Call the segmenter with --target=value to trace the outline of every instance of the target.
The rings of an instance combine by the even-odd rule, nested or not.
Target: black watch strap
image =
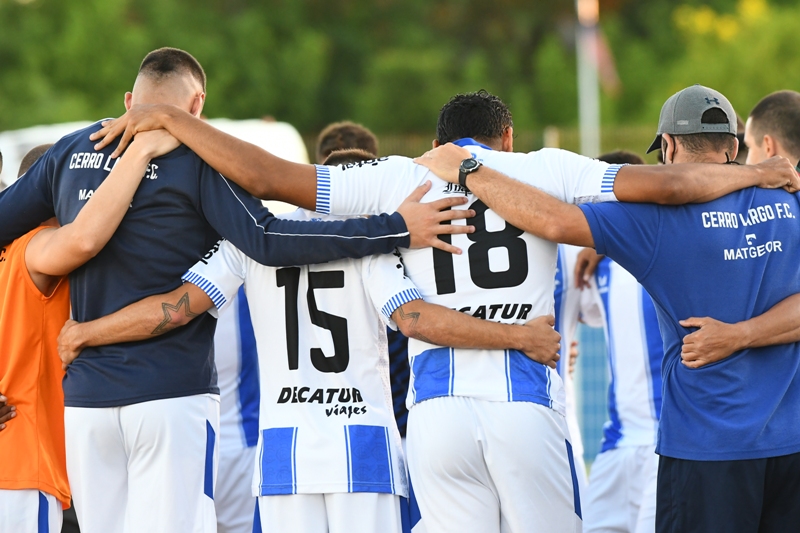
[[[482,165],[481,163],[474,158],[469,158],[462,161],[459,170],[459,176],[458,178],[459,184],[464,190],[468,192],[469,190],[466,184],[466,178],[469,174],[478,170]]]

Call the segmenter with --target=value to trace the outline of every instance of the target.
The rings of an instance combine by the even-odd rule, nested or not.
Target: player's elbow
[[[90,235],[82,235],[74,238],[71,248],[72,248],[74,256],[80,258],[82,263],[88,261],[96,256],[103,248],[107,241],[95,237]]]

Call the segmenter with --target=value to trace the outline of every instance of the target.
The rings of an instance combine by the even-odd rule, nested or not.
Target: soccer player
[[[205,315],[176,333],[143,342],[92,348],[68,370],[64,381],[67,464],[82,532],[165,531],[216,527],[213,497],[216,464],[219,406],[212,343],[215,320]],[[259,261],[279,266],[388,252],[414,241],[416,245],[445,245],[434,236],[442,228],[437,221],[452,215],[437,211],[445,206],[411,203],[401,213],[327,223],[276,219],[261,203],[215,172],[185,146],[150,163],[144,181],[117,232],[100,254],[71,276],[73,316],[82,321],[104,316],[149,295],[170,291],[179,285],[180,276],[222,236]],[[29,170],[26,177],[0,193],[0,243],[9,242],[55,214],[62,224],[70,223],[113,168],[112,148],[95,152],[87,137],[99,128],[99,123],[63,138]],[[194,117],[201,112],[205,96],[205,75],[199,63],[187,52],[169,48],[153,51],[143,61],[132,92],[125,95],[126,106],[151,103],[171,104]]]
[[[432,343],[522,350],[555,367],[559,339],[545,316],[524,326],[496,324],[422,301],[414,284],[406,277],[399,257],[390,254],[357,260],[344,260],[303,267],[268,268],[248,258],[225,241],[182,276],[187,283],[172,293],[151,297],[110,316],[84,324],[68,323],[60,339],[68,363],[82,347],[102,342],[138,341],[182,325],[211,307],[224,312],[243,283],[249,299],[258,346],[262,390],[259,452],[253,489],[258,495],[263,531],[399,533],[401,529],[399,496],[408,496],[404,456],[393,414],[388,372],[389,364],[385,331],[386,322],[395,321],[406,335]],[[300,210],[286,218],[332,220],[336,217]],[[175,316],[161,311],[179,308],[173,303],[184,299],[193,304]]]
[[[256,447],[258,440],[259,396],[258,362],[255,338],[247,298],[241,287],[224,312],[219,313],[214,338],[214,354],[220,392],[219,472],[214,502],[217,518],[217,533],[251,533],[253,528],[255,500],[251,494],[251,484]]]
[[[571,474],[569,446],[563,425],[560,377],[517,353],[501,351],[477,356],[416,342],[411,379],[423,378],[408,396],[413,409],[448,411],[427,417],[429,428],[420,427],[417,457],[409,423],[409,461],[412,477],[419,479],[420,501],[427,528],[434,532],[461,529],[499,530],[501,522],[513,531],[536,525],[539,530],[579,528],[579,497]],[[454,114],[441,114],[439,142],[463,139],[486,164],[480,167],[470,160],[461,177],[484,167],[497,167],[571,202],[613,199],[678,203],[711,198],[743,187],[762,184],[778,187],[798,182],[796,173],[774,162],[762,168],[720,168],[710,165],[617,168],[555,149],[526,154],[502,153],[513,149],[513,131],[508,110],[497,98],[483,92],[455,98]],[[136,107],[92,135],[100,150],[122,134],[117,152],[138,132],[162,126],[202,156],[208,163],[261,198],[274,198],[303,206],[316,205],[319,212],[358,213],[379,212],[398,201],[403,191],[432,176],[403,158],[385,158],[355,168],[339,169],[293,164],[217,131],[174,106]],[[471,251],[466,256],[446,257],[436,252],[403,254],[411,277],[426,297],[484,318],[516,321],[551,310],[556,248],[518,230],[479,203],[475,222],[481,235],[464,241]],[[428,198],[466,195],[475,204],[474,197],[462,187],[437,182]],[[502,440],[503,446],[489,446],[485,439]],[[548,499],[528,497],[532,492],[549,494]],[[459,279],[455,279],[455,259],[459,259]],[[467,366],[449,365],[456,357]],[[477,445],[479,436],[488,448]],[[456,295],[454,285],[462,287]]]
[[[362,125],[347,121],[331,123],[323,129],[318,137],[316,147],[316,163],[323,164],[330,154],[335,151],[354,149],[359,149],[378,157],[378,139],[369,129]]]
[[[466,184],[502,215],[519,226],[550,240],[596,247],[634,275],[651,296],[656,308],[664,344],[662,409],[657,448],[659,460],[656,530],[660,532],[755,531],[789,531],[800,522],[800,510],[796,496],[800,490],[800,357],[796,323],[783,336],[770,326],[754,332],[742,351],[704,366],[681,355],[682,340],[694,323],[681,318],[713,316],[726,322],[738,322],[762,313],[799,291],[798,260],[800,198],[779,190],[746,189],[703,204],[679,206],[615,204],[572,206],[490,169],[480,169]],[[736,157],[735,114],[727,99],[716,91],[697,85],[671,96],[662,109],[656,143],[664,154],[665,168],[681,162],[724,163]],[[423,159],[451,182],[457,180],[458,161],[469,154],[452,146]],[[781,171],[792,166],[782,158]],[[767,163],[749,170],[765,170]],[[712,188],[702,201],[714,196]]]
[[[800,93],[788,90],[773,93],[763,98],[752,110],[747,120],[745,130],[745,142],[749,150],[747,164],[756,164],[770,157],[777,155],[785,157],[800,167]]]
[[[101,251],[125,215],[151,159],[174,149],[179,144],[163,131],[136,140],[73,222],[60,226],[55,220],[50,220],[0,250],[0,344],[4,347],[0,362],[0,389],[15,407],[13,423],[0,434],[0,454],[4,458],[0,479],[0,531],[20,533],[60,533],[62,524],[62,509],[71,505],[64,446],[64,403],[61,382],[64,374],[56,350],[56,337],[70,314],[68,273],[84,264]],[[45,145],[33,149],[23,159],[20,169],[21,181],[29,179],[22,175],[50,146]]]

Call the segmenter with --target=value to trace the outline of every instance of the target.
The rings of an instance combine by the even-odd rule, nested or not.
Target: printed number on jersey
[[[475,233],[465,234],[472,243],[467,250],[469,262],[470,277],[476,286],[485,289],[492,289],[514,287],[522,284],[528,276],[528,266],[527,247],[525,242],[521,237],[523,231],[506,222],[503,231],[486,231],[486,213],[489,209],[482,201],[477,200],[468,207],[476,211],[476,216],[466,220],[466,224],[475,226]],[[453,255],[434,248],[433,256],[437,295],[456,293]],[[490,268],[489,251],[495,248],[506,248],[508,255],[508,269],[494,273]],[[451,235],[440,235],[440,239],[451,245]]]
[[[315,289],[331,289],[344,288],[344,270],[308,272],[308,283],[307,300],[311,322],[315,325],[330,331],[333,339],[334,353],[333,357],[326,357],[321,348],[310,348],[310,358],[313,366],[322,373],[340,373],[347,369],[350,356],[347,329],[347,322],[345,318],[327,313],[318,309],[315,294]],[[285,288],[286,336],[289,370],[297,370],[299,366],[299,332],[298,299],[301,269],[297,267],[279,268],[276,273],[277,286]]]

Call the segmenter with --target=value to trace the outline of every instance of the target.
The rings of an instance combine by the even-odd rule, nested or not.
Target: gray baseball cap
[[[684,89],[673,95],[665,102],[661,110],[657,134],[655,139],[647,151],[648,153],[661,148],[661,138],[663,133],[673,134],[722,133],[737,134],[737,116],[732,106],[726,97],[717,91],[707,87],[697,84]],[[704,112],[713,108],[720,108],[728,118],[728,123],[722,124],[714,124],[702,123],[701,119]]]

